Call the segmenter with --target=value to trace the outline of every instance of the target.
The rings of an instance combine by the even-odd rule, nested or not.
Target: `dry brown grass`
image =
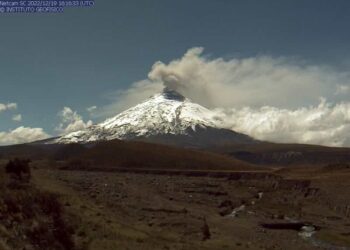
[[[26,181],[11,177],[4,172],[4,168],[0,166],[0,238],[2,239],[0,243],[1,249],[65,249],[70,250],[75,249],[72,236],[74,229],[68,225],[67,221],[64,217],[64,210],[57,196],[51,193],[40,190],[32,184]]]

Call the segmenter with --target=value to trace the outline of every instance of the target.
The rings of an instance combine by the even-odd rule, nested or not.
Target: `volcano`
[[[259,142],[248,136],[231,130],[220,128],[213,112],[183,96],[176,91],[165,88],[163,92],[152,96],[147,100],[101,123],[94,125],[82,130],[70,133],[55,139],[50,142],[63,144],[78,143],[89,143],[99,141],[107,141],[116,139],[125,140],[134,140],[151,142],[185,147],[202,148],[224,145],[239,144],[250,144]]]

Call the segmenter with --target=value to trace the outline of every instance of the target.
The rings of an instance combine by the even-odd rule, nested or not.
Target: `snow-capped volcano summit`
[[[100,126],[108,130],[117,128],[115,132],[119,139],[127,139],[131,134],[134,136],[148,136],[158,134],[186,134],[186,129],[190,127],[195,131],[195,126],[199,126],[204,127],[209,126],[216,127],[215,123],[212,119],[213,114],[207,109],[197,104],[193,103],[176,92],[169,90],[165,90],[163,93],[154,95],[150,99],[123,112],[115,117],[111,118],[100,124]]]
[[[234,139],[244,142],[254,141],[250,137],[227,130],[218,128],[212,112],[202,106],[191,101],[175,91],[169,89],[165,89],[162,93],[154,95],[144,102],[133,107],[99,124],[95,125],[83,130],[67,134],[55,140],[55,143],[84,143],[96,141],[117,139],[126,140],[146,140],[169,144],[177,144],[189,146],[203,146],[208,143],[204,141],[212,140],[232,139],[234,133]],[[228,132],[231,136],[227,137]]]

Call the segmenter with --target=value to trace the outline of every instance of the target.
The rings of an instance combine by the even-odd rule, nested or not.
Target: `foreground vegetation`
[[[31,183],[31,178],[28,161],[20,160],[17,159],[8,163],[5,168],[3,165],[0,169],[0,249],[28,249],[26,250],[35,249],[64,249],[71,250],[76,249],[72,236],[74,232],[73,227],[68,224],[64,213],[64,209],[58,198],[55,194],[41,190]]]
[[[123,145],[117,141],[110,144],[96,145],[92,148],[70,145],[52,151],[48,157],[31,157],[33,162],[26,160],[25,156],[17,160],[5,155],[0,163],[0,250],[42,250],[65,249],[69,250],[162,249],[174,250],[181,249],[297,249],[304,250],[319,249],[319,244],[333,250],[339,247],[350,247],[349,234],[350,223],[349,184],[350,168],[348,164],[335,164],[315,167],[311,166],[269,169],[254,171],[252,166],[241,166],[241,171],[221,171],[219,175],[211,169],[185,171],[193,163],[195,167],[206,161],[214,165],[215,161],[234,170],[236,165],[225,157],[190,150],[186,155],[176,148],[160,148],[152,154],[142,153],[146,144],[134,143],[123,149]],[[303,225],[314,225],[317,231],[311,238],[303,239],[297,230],[263,228],[262,225],[289,225],[291,218]],[[167,169],[166,166],[180,166],[180,170]],[[178,158],[182,160],[179,165],[170,164]],[[150,152],[158,147],[152,147],[146,152]]]

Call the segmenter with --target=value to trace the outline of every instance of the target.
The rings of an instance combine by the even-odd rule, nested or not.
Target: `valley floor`
[[[330,170],[326,168],[298,168],[292,170],[288,169],[278,170],[273,173],[245,174],[241,173],[203,176],[164,173],[110,172],[66,171],[52,169],[48,170],[38,169],[34,171],[34,182],[47,191],[60,193],[60,199],[75,226],[74,240],[85,249],[102,250],[115,249],[259,249],[350,249],[350,170],[345,168]]]

